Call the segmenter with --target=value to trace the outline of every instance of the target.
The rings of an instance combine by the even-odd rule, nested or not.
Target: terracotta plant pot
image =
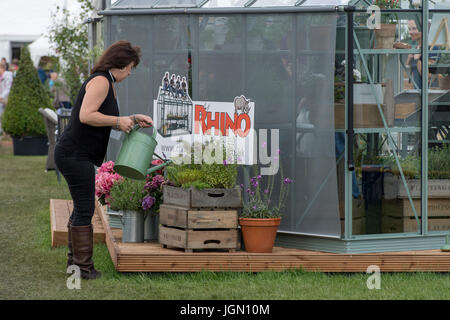
[[[247,252],[256,253],[271,253],[273,248],[279,224],[280,224],[281,218],[269,218],[265,219],[249,218],[240,218],[239,222],[241,226],[245,249]]]
[[[376,45],[374,49],[393,49],[394,45],[396,26],[396,24],[381,24],[381,28],[379,29],[375,29],[375,37]]]

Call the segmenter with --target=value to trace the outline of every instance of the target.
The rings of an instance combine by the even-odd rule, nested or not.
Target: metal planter
[[[122,242],[144,242],[144,213],[135,211],[124,211],[122,219],[123,223]]]
[[[107,211],[107,213],[109,221],[109,225],[111,228],[115,228],[122,229],[123,227],[122,220],[123,216],[123,212],[121,211],[115,211],[108,208]]]
[[[144,224],[144,240],[147,241],[154,241],[154,240],[158,241],[159,235],[159,215],[154,213],[155,212],[148,212],[145,217]]]

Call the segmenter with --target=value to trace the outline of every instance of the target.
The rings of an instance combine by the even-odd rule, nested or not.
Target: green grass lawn
[[[446,273],[397,273],[381,274],[381,290],[369,290],[366,285],[369,275],[364,273],[356,274],[336,274],[309,272],[298,270],[281,272],[244,273],[230,272],[216,273],[212,272],[190,273],[144,273],[122,274],[115,271],[105,244],[95,246],[94,259],[96,267],[103,272],[103,278],[93,281],[81,281],[81,290],[69,290],[66,285],[68,275],[65,271],[67,246],[51,250],[51,240],[49,214],[49,198],[71,199],[65,180],[59,185],[54,171],[44,172],[46,157],[23,157],[13,156],[11,145],[0,145],[0,299],[189,299],[257,299],[446,299],[450,299],[450,275]]]

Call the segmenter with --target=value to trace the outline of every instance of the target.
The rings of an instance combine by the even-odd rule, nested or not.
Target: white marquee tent
[[[2,16],[0,20],[0,58],[5,57],[9,63],[12,58],[14,48],[19,48],[26,44],[30,44],[30,51],[33,60],[36,66],[42,55],[54,54],[54,52],[50,47],[48,36],[48,29],[52,22],[52,13],[56,11],[57,6],[65,7],[72,13],[76,13],[80,11],[80,6],[77,0],[0,0],[0,12],[2,12]]]

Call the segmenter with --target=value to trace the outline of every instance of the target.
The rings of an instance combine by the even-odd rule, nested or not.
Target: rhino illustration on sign
[[[239,115],[239,114],[244,113],[248,114],[251,108],[249,105],[250,99],[247,100],[244,95],[239,96],[241,97],[235,97],[234,102],[235,109],[235,113]]]

